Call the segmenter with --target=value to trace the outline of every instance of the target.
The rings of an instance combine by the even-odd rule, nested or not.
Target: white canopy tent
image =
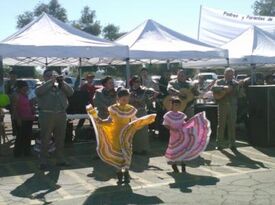
[[[201,6],[200,11],[200,16],[198,28],[198,40],[204,42],[213,46],[221,46],[235,38],[250,27],[250,26],[255,25],[266,31],[270,33],[275,34],[275,16],[259,16],[245,15],[234,12],[224,10],[209,8],[210,7]]]
[[[79,65],[79,60],[81,57],[81,65],[88,65],[100,63],[104,59],[118,59],[123,60],[129,58],[129,51],[127,46],[122,45],[103,39],[94,36],[79,30],[69,25],[64,23],[45,13],[14,34],[0,42],[0,54],[3,58],[4,64],[13,65],[38,66],[36,65],[45,66],[64,66]]]
[[[234,65],[241,68],[245,65],[266,64],[275,64],[275,35],[265,31],[260,28],[256,26],[251,26],[234,39],[222,46],[223,49],[228,49],[229,57],[229,64]],[[213,60],[205,61],[201,61],[187,63],[188,66],[195,67],[218,67],[226,65],[225,62],[220,59]]]
[[[130,62],[136,60],[149,63],[153,60],[157,60],[166,62],[166,60],[189,60],[200,59],[227,58],[227,50],[214,47],[201,42],[174,31],[152,20],[147,20],[130,32],[120,38],[115,42],[117,43],[129,46],[129,50]]]
[[[246,30],[234,39],[222,46],[223,49],[228,49],[229,53],[229,60],[230,64],[275,64],[275,36],[263,30],[256,26],[251,26]]]

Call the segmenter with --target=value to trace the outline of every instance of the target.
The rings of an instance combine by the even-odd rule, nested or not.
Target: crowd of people
[[[192,160],[204,151],[209,141],[210,131],[210,125],[204,112],[195,114],[194,105],[199,98],[204,98],[209,91],[213,94],[207,96],[218,104],[216,149],[221,150],[228,147],[235,151],[236,128],[238,101],[249,82],[250,79],[238,82],[234,79],[235,73],[234,69],[228,68],[223,72],[225,77],[205,86],[204,79],[199,79],[199,82],[195,84],[190,81],[185,70],[181,69],[177,72],[177,77],[171,80],[169,71],[165,71],[157,83],[149,76],[147,68],[143,68],[139,75],[132,76],[129,82],[129,89],[123,88],[115,89],[113,77],[109,76],[104,77],[101,81],[103,87],[99,88],[92,85],[95,75],[91,73],[86,74],[86,83],[75,88],[88,93],[87,109],[90,124],[95,131],[97,142],[97,154],[104,161],[117,169],[118,184],[130,182],[129,170],[133,154],[147,155],[150,151],[149,130],[148,126],[154,122],[153,129],[158,130],[159,138],[169,141],[165,155],[174,172],[179,172],[177,165],[181,165],[182,172],[186,172],[185,161]],[[40,135],[40,170],[46,170],[49,166],[49,152],[52,139],[55,144],[56,166],[68,166],[64,156],[64,143],[67,121],[66,111],[68,107],[68,98],[73,95],[74,89],[67,84],[59,74],[52,70],[46,69],[43,74],[44,82],[35,89],[36,99],[28,98],[28,84],[21,80],[17,80],[14,72],[10,72],[10,79],[6,86],[6,93],[10,96],[11,102],[8,108],[11,115],[13,134],[15,136],[14,157],[31,156],[31,146],[32,128],[37,112]],[[270,76],[265,79],[267,84],[274,83]],[[78,124],[78,128],[83,126],[85,120],[81,119]],[[152,109],[156,110],[156,114],[150,114]]]

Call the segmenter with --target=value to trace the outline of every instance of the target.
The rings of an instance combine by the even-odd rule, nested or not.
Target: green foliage
[[[33,12],[25,11],[27,12],[25,12],[22,14],[17,16],[17,28],[21,28],[28,24],[29,23],[33,20],[34,16]]]
[[[108,25],[104,27],[103,32],[103,36],[104,38],[112,41],[115,40],[120,37],[119,28],[120,27],[113,25],[115,24],[108,24]]]
[[[67,16],[65,8],[64,8],[59,4],[58,0],[52,0],[47,4],[41,3],[36,6],[33,10],[34,11],[27,11],[17,17],[17,28],[22,28],[34,19],[34,17],[40,16],[43,12],[45,12],[51,15],[64,22],[67,22]]]
[[[90,6],[85,6],[81,12],[81,15],[80,22],[85,25],[85,24],[87,25],[92,24],[94,23],[94,19],[96,18],[95,10],[92,10],[88,7]]]
[[[100,35],[101,31],[101,27],[100,22],[95,20],[96,16],[96,14],[95,10],[91,10],[89,6],[85,6],[81,12],[81,16],[79,20],[78,21],[74,21],[72,25],[81,30],[96,36]]]
[[[254,13],[255,15],[270,16],[275,16],[275,1],[273,0],[259,0],[255,1],[252,7],[253,7]]]
[[[93,35],[98,36],[101,32],[101,27],[99,22],[97,20],[95,23],[91,25],[87,25],[84,27],[82,27],[82,30]]]

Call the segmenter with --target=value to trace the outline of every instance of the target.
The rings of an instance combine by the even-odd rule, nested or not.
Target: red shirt
[[[25,120],[34,120],[34,111],[33,106],[32,104],[28,98],[29,97],[20,93],[18,95],[18,99],[16,107],[16,111],[20,119]]]
[[[87,84],[83,84],[85,85],[81,86],[80,90],[83,91],[87,91],[89,95],[89,102],[92,103],[93,103],[93,99],[96,89],[97,89],[94,85],[86,83]]]

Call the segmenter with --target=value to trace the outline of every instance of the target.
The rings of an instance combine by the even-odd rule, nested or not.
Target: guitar
[[[222,86],[219,90],[215,90],[214,89],[213,94],[215,100],[220,100],[227,96],[227,95],[232,93],[233,89],[233,86],[225,86],[223,88]]]
[[[180,111],[184,111],[188,103],[192,101],[194,99],[194,95],[192,91],[190,89],[182,88],[179,92],[177,96],[180,98],[181,102]],[[172,106],[171,101],[172,97],[176,96],[174,95],[169,95],[165,97],[163,101],[163,105],[166,110],[171,110],[171,104]]]

